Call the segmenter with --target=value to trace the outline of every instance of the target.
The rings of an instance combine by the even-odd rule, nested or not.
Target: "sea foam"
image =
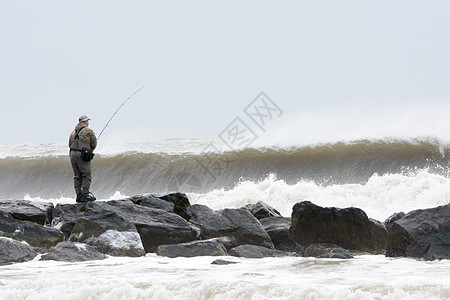
[[[311,181],[301,181],[291,185],[282,180],[277,180],[276,176],[271,175],[258,182],[248,181],[243,181],[230,190],[219,189],[203,194],[188,194],[192,202],[206,205],[216,209],[220,209],[232,207],[239,208],[251,203],[263,201],[280,211],[282,215],[287,217],[291,215],[293,205],[298,202],[309,201],[320,206],[333,207],[357,207],[363,209],[369,217],[383,221],[393,213],[402,211],[406,213],[413,210],[433,207],[450,203],[450,179],[440,175],[432,174],[423,169],[414,174],[388,174],[380,176],[375,174],[364,184],[348,184],[323,186]]]

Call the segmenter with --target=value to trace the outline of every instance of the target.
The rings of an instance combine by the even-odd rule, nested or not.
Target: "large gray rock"
[[[102,253],[114,256],[127,256],[136,257],[145,255],[144,247],[135,226],[119,217],[116,213],[110,212],[100,218],[88,218],[84,217],[78,218],[72,231],[70,238],[70,241],[83,242],[92,246]]]
[[[22,241],[26,241],[30,246],[40,248],[49,248],[55,245],[63,240],[63,236],[62,232],[54,228],[46,227],[33,222],[25,221],[20,221],[13,218],[11,214],[1,211],[0,212],[0,236],[8,237],[17,240]]]
[[[152,195],[138,195],[136,196],[130,197],[129,200],[136,204],[152,208],[161,209],[170,212],[174,212],[174,207],[175,207],[174,203],[158,198]]]
[[[360,209],[351,207],[342,209],[332,207],[330,208],[324,208],[307,201],[294,204],[291,221],[290,235],[294,242],[306,247],[314,243],[326,243],[335,244],[346,249],[372,253],[383,253],[386,248],[387,240],[387,231],[381,223],[370,220],[364,212]]]
[[[49,202],[47,203],[34,202],[26,200],[0,200],[0,210],[11,214],[15,220],[28,221],[36,223],[42,225],[50,224],[52,218],[53,204]]]
[[[241,245],[236,247],[229,250],[228,254],[232,256],[250,258],[254,258],[275,257],[296,256],[296,254],[294,253],[288,253],[288,252],[271,249],[265,247],[253,245]]]
[[[70,262],[75,262],[86,261],[106,259],[107,255],[101,253],[91,246],[83,243],[73,243],[66,241],[57,244],[56,246],[51,248],[47,253],[41,256],[41,260],[50,260]]]
[[[159,245],[163,245],[183,243],[200,239],[200,233],[198,229],[177,214],[168,212],[163,210],[150,208],[132,204],[132,203],[125,201],[109,201],[108,205],[115,207],[115,212],[124,219],[135,225],[140,235],[146,252],[156,252]]]
[[[304,253],[304,257],[308,257],[329,258],[335,258],[346,259],[353,258],[353,256],[349,251],[342,248],[336,245],[332,244],[311,244],[305,249]]]
[[[52,226],[61,230],[64,234],[67,240],[69,238],[77,220],[82,217],[95,220],[100,220],[113,213],[121,209],[111,206],[105,202],[98,201],[96,202],[87,202],[72,204],[57,204],[53,211],[53,215]],[[121,200],[127,203],[131,203],[130,201],[126,200]]]
[[[253,204],[249,204],[244,207],[249,210],[252,215],[259,220],[261,220],[265,218],[274,217],[281,217],[281,214],[274,208],[270,206],[262,201],[258,201],[257,203]]]
[[[428,209],[416,210],[409,213],[404,217],[394,222],[390,230],[386,252],[386,256],[397,257],[397,256],[423,258],[427,260],[442,259],[450,259],[450,204]]]
[[[166,245],[162,245],[158,247],[157,254],[161,256],[165,256],[173,258],[176,257],[184,257],[207,256],[226,256],[227,252],[225,247],[220,240],[216,239],[212,239],[208,240],[204,240],[178,244]]]
[[[37,256],[38,254],[32,247],[25,242],[15,240],[10,238],[4,237],[0,237],[0,265],[16,262],[22,262],[31,260]]]
[[[282,251],[295,252],[301,255],[303,252],[303,248],[301,245],[297,245],[291,238],[289,235],[289,232],[291,224],[291,218],[279,217],[270,217],[259,220],[261,224],[270,237],[274,245],[275,249]]]
[[[118,201],[98,202],[100,201],[83,204],[79,204],[59,206],[55,207],[54,214],[54,226],[61,229],[70,236],[78,219],[82,217],[89,220],[99,220],[104,219],[108,214],[115,213],[126,222],[135,226],[139,234],[146,252],[156,252],[159,245],[183,243],[200,239],[198,229],[177,214],[158,209],[151,208],[135,204],[129,200],[116,200]]]
[[[188,207],[187,212],[191,217],[190,222],[194,224],[200,228],[202,239],[208,239],[218,237],[231,237],[235,243],[230,247],[246,244],[256,245],[266,247],[272,249],[274,248],[273,244],[269,236],[260,223],[247,209],[226,209],[215,211],[206,206],[197,204]]]

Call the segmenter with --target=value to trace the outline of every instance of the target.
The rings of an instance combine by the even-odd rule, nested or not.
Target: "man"
[[[74,186],[77,197],[76,202],[94,201],[96,199],[89,191],[91,183],[91,162],[82,159],[82,149],[87,148],[93,151],[97,145],[97,139],[93,130],[88,128],[90,119],[85,115],[79,116],[79,122],[71,133],[69,138],[70,158],[74,174]]]

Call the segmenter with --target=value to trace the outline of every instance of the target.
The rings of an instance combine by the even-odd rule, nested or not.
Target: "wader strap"
[[[82,132],[80,131],[86,127],[83,127],[81,128],[77,131],[76,132],[76,136],[75,134],[74,140],[79,140],[79,133]],[[74,148],[70,148],[70,152],[74,151],[79,152],[83,152],[82,150]]]
[[[75,140],[79,140],[79,133],[82,132],[80,131],[86,127],[83,127],[81,128],[77,131],[76,130],[76,134],[74,138]]]

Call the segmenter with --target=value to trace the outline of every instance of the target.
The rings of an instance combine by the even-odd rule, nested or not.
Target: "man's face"
[[[87,128],[89,125],[89,120],[87,120],[83,122],[86,126]]]

